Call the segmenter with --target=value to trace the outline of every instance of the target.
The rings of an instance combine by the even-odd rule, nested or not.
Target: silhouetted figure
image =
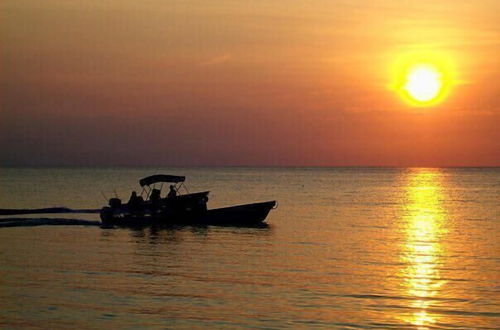
[[[159,201],[160,199],[160,195],[161,191],[158,189],[153,189],[151,194],[150,197],[151,202],[153,202],[154,203]]]
[[[173,198],[177,196],[177,191],[176,191],[174,186],[172,185],[170,185],[170,190],[167,197],[169,198]]]
[[[132,191],[131,195],[128,202],[129,205],[136,203],[137,199],[137,195],[136,191]]]
[[[143,205],[143,199],[141,196],[137,196],[137,192],[133,191],[128,202],[128,205],[131,213],[138,213],[141,209]]]
[[[161,195],[160,197],[161,191],[158,189],[153,189],[150,196],[151,207],[151,211],[154,213],[156,213],[158,211],[160,202]]]

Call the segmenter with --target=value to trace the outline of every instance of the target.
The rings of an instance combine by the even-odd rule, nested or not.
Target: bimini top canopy
[[[166,182],[177,183],[186,181],[184,176],[176,176],[170,175],[156,174],[158,175],[154,175],[146,177],[140,180],[139,183],[142,186],[148,186],[155,183],[162,182]]]

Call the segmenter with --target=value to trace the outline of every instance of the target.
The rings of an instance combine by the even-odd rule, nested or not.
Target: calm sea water
[[[277,199],[280,207],[268,216],[269,228],[182,228],[163,230],[102,229],[97,226],[48,226],[0,228],[0,325],[4,327],[85,328],[123,327],[214,328],[254,327],[271,328],[497,328],[500,324],[500,169],[431,169],[327,168],[323,169],[285,168],[104,168],[4,169],[0,173],[0,208],[23,208],[57,206],[80,208],[99,208],[105,203],[101,191],[108,197],[116,193],[126,199],[141,177],[154,173],[186,175],[189,191],[211,190],[210,207]],[[78,219],[96,220],[95,216],[76,215]]]

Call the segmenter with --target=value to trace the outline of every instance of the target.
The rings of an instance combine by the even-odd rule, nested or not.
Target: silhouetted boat
[[[117,198],[111,198],[108,205],[102,208],[100,214],[103,225],[134,226],[163,225],[196,225],[203,226],[207,225],[230,226],[258,226],[263,224],[270,210],[276,207],[276,201],[271,201],[233,206],[207,210],[208,191],[180,195],[179,191],[185,180],[185,176],[176,176],[159,174],[144,178],[139,181],[142,188],[140,196],[133,195],[128,203],[124,204]],[[161,194],[164,183],[171,183],[169,196],[161,198]],[[156,188],[156,184],[161,184],[160,189]]]

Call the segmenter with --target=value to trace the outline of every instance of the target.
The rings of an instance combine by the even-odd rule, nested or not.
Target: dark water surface
[[[166,169],[159,168],[117,169],[62,168],[52,169],[0,169],[0,208],[33,208],[53,206],[67,206],[73,208],[100,208],[104,203],[101,190],[109,197],[116,192],[126,200],[140,177],[154,173],[186,175],[190,191],[211,190],[210,207],[277,199],[280,205],[268,218],[269,228],[183,228],[159,230],[102,229],[97,226],[33,226],[0,228],[0,325],[4,327],[85,328],[121,327],[222,328],[249,327],[290,328],[497,328],[500,323],[500,169],[388,169],[354,168],[309,169],[295,168],[200,168]],[[95,220],[96,216],[78,215],[69,218]]]

